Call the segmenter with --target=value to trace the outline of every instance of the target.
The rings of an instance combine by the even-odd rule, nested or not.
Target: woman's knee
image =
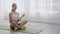
[[[25,23],[28,23],[27,20],[24,20]]]
[[[12,25],[15,26],[16,25],[13,21]]]

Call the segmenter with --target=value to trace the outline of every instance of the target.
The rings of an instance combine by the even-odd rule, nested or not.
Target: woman
[[[9,18],[10,24],[10,28],[14,30],[15,29],[19,29],[17,28],[21,29],[27,22],[26,20],[21,21],[21,19],[26,15],[24,14],[20,17],[22,18],[19,18],[19,14],[20,13],[16,12],[17,6],[14,2],[12,5],[12,9],[10,13],[9,14]],[[19,22],[21,23],[18,23]]]

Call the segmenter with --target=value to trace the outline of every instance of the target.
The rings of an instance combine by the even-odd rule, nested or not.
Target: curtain
[[[29,15],[32,17],[37,17],[38,19],[38,17],[42,18],[46,18],[50,16],[54,15],[54,12],[56,14],[58,12],[53,9],[53,4],[54,6],[57,4],[54,5],[53,2],[53,0],[30,0],[30,4],[29,11],[30,9]]]
[[[60,14],[60,0],[1,0],[0,3],[1,1],[0,5],[1,3],[2,12],[4,16],[4,19],[8,19],[9,12],[10,12],[12,7],[10,6],[14,3],[18,4],[17,5],[17,12],[19,12],[20,16],[24,13],[26,14],[26,16],[30,17],[32,20],[34,18],[35,21],[37,19],[37,20],[41,18],[43,18],[43,20],[49,20],[53,21],[56,20],[56,21],[59,20]],[[58,18],[59,19],[57,19],[57,18]],[[36,19],[35,19],[35,18],[36,18]]]
[[[29,16],[28,20],[32,21],[43,22],[48,22],[52,23],[55,22],[53,23],[59,22],[60,18],[59,19],[60,15],[60,8],[59,10],[60,6],[60,0],[29,0],[29,5],[28,18]]]

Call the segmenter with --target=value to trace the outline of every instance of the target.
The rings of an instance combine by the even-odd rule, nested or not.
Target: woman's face
[[[14,12],[17,8],[17,5],[15,4],[14,5],[13,3],[12,8]]]

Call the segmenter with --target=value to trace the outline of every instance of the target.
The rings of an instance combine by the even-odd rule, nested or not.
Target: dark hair
[[[15,2],[14,4],[13,2],[12,7],[17,4]]]

